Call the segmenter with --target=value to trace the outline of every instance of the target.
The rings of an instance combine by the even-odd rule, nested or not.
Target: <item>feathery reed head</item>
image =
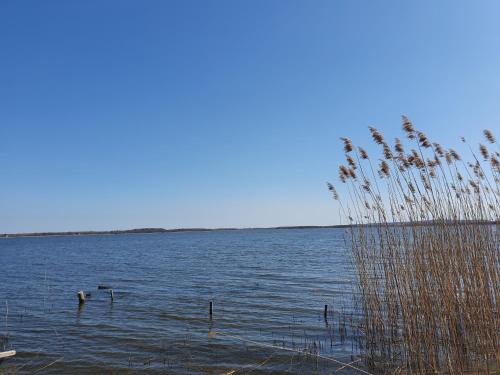
[[[490,130],[486,129],[483,132],[483,133],[485,137],[490,143],[494,144],[496,142],[495,138]]]
[[[386,161],[385,160],[381,160],[379,172],[380,176],[383,177],[383,176],[388,177],[390,176],[390,170],[388,165]]]
[[[345,183],[348,178],[350,177],[349,168],[343,165],[340,165],[339,168],[339,177],[341,181],[341,182]]]
[[[453,158],[450,152],[451,151],[446,151],[445,154],[445,158],[446,160],[449,165],[453,162]]]
[[[370,125],[369,129],[371,133],[372,137],[377,144],[382,144],[384,143],[384,139],[381,133],[375,128],[371,126]]]
[[[366,192],[370,192],[371,190],[371,183],[369,179],[365,177],[363,181],[364,182],[362,186],[362,187]]]
[[[383,149],[384,157],[388,160],[389,160],[393,158],[393,155],[391,150],[387,143],[384,142],[383,145]]]
[[[414,149],[412,149],[411,152],[412,154],[407,158],[410,159],[411,157],[412,163],[412,164],[416,166],[419,169],[425,168],[425,164],[423,160],[421,158],[419,153]]]
[[[413,134],[415,130],[414,131],[413,125],[407,116],[403,115],[402,114],[403,130],[408,134],[406,135],[410,135]]]
[[[423,132],[418,132],[418,139],[420,143],[421,146],[425,148],[429,148],[431,145],[426,136]]]
[[[401,142],[399,138],[395,138],[395,151],[399,153],[399,154],[403,154],[404,153],[404,149]]]
[[[440,144],[436,143],[433,143],[434,149],[436,153],[439,157],[443,157],[444,156],[444,152]]]
[[[461,160],[461,157],[460,156],[454,149],[450,148],[449,151],[452,158],[457,161]]]
[[[333,185],[331,183],[327,182],[327,186],[330,192],[331,190],[332,194],[332,195],[335,200],[338,200],[339,198],[338,192],[337,191]]]
[[[357,169],[356,164],[354,160],[351,156],[347,156],[346,159],[347,162],[349,166],[353,168],[353,169]]]
[[[486,146],[482,144],[479,145],[480,151],[481,153],[484,159],[484,160],[488,160],[489,156],[489,154],[488,150]]]
[[[490,159],[490,164],[491,162],[492,169],[498,173],[500,173],[500,163],[496,156],[494,155],[492,155]]]
[[[342,137],[339,139],[341,139],[344,145],[344,149],[345,153],[348,153],[352,151],[353,149],[352,143],[350,139],[346,137]]]

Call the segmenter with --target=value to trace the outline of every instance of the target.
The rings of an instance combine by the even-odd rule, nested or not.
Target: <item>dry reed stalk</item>
[[[405,147],[398,138],[393,153],[379,130],[370,128],[373,140],[382,147],[382,159],[377,175],[364,149],[353,147],[351,139],[348,147],[344,147],[348,162],[352,167],[354,151],[357,160],[355,177],[344,165],[340,170],[340,180],[346,184],[347,200],[341,200],[341,209],[352,225],[349,230],[352,253],[357,271],[366,360],[369,366],[386,372],[463,374],[467,372],[488,373],[500,367],[500,328],[499,315],[500,281],[499,228],[500,169],[496,152],[480,144],[481,162],[472,151],[472,162],[468,163],[453,149],[446,150],[437,143],[431,143],[424,133],[416,130],[408,118],[403,117],[403,129],[414,149],[405,154]],[[490,146],[498,146],[491,131],[484,131],[485,136]],[[330,184],[329,188],[338,200],[339,192]],[[361,157],[354,150],[363,150]]]

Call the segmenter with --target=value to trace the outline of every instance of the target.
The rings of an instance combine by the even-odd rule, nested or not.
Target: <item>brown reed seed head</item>
[[[393,158],[393,155],[390,148],[387,143],[384,142],[383,145],[383,149],[384,157],[389,160]]]
[[[498,173],[500,172],[500,163],[496,157],[497,156],[492,155],[490,159],[490,162],[493,169]]]
[[[404,153],[404,149],[401,142],[399,138],[395,138],[395,151],[398,153],[402,154]]]
[[[421,146],[425,148],[429,148],[431,145],[428,139],[424,133],[420,132],[418,132],[418,138]]]
[[[365,191],[369,193],[371,190],[371,184],[369,179],[365,177],[363,181],[362,187]]]
[[[472,167],[474,175],[479,178],[483,179],[484,177],[484,175],[480,164],[477,160],[476,162]]]
[[[472,188],[473,188],[475,193],[479,193],[479,186],[475,181],[471,180],[469,180],[469,183]]]
[[[453,158],[450,152],[451,151],[447,151],[445,154],[445,157],[448,164],[451,164],[453,160]]]
[[[407,134],[408,135],[413,134],[415,130],[414,129],[412,124],[408,117],[404,115],[402,115],[403,129]]]
[[[454,149],[450,148],[449,152],[453,159],[457,161],[461,160],[461,157],[460,156]]]
[[[425,164],[423,160],[421,159],[419,153],[415,150],[413,149],[411,150],[412,154],[412,164],[416,166],[419,169],[425,168]]]
[[[426,190],[432,190],[432,189],[427,177],[423,174],[421,174],[421,178],[422,184]]]
[[[334,199],[337,200],[339,199],[339,196],[337,191],[334,186],[330,183],[328,181],[327,186],[329,190],[330,192],[331,190]]]
[[[372,137],[377,144],[382,144],[384,143],[384,139],[381,133],[375,128],[370,126],[369,129],[371,133]]]
[[[345,183],[348,178],[350,177],[349,168],[343,165],[340,165],[339,168],[339,177],[342,182]]]
[[[480,151],[481,153],[484,159],[484,160],[488,160],[489,156],[489,154],[488,150],[486,146],[482,144],[479,145]]]
[[[359,152],[361,159],[368,159],[368,155],[366,151],[361,147],[358,147]]]
[[[342,137],[340,138],[344,145],[344,149],[345,153],[348,153],[352,151],[353,149],[352,143],[350,139],[346,137]]]
[[[350,166],[354,169],[356,169],[356,164],[354,160],[351,156],[347,156],[346,159],[347,162],[349,166]]]
[[[380,164],[380,169],[379,171],[381,176],[384,176],[389,177],[390,175],[390,170],[388,164],[384,161],[386,160],[382,160]]]
[[[483,132],[485,137],[490,143],[494,144],[496,142],[495,138],[490,130],[486,129]]]
[[[400,159],[402,163],[402,166],[406,169],[408,168],[412,165],[410,161],[408,159],[410,158],[406,158],[403,156],[402,155]]]
[[[444,152],[440,144],[436,143],[433,143],[434,149],[437,154],[439,157],[443,157],[444,156]]]

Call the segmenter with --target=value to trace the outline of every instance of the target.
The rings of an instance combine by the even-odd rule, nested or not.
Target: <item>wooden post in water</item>
[[[328,306],[329,305],[325,304],[324,309],[324,316],[325,320],[327,320]]]
[[[110,289],[110,294],[111,300],[113,303],[114,299],[114,294],[113,289]]]
[[[211,300],[209,303],[209,312],[210,318],[212,318],[213,312],[213,303]]]
[[[9,350],[11,351],[0,352],[0,362],[4,359],[11,357],[17,354],[15,350]]]
[[[79,291],[77,294],[77,296],[78,294],[79,304],[83,304],[85,301],[85,295],[83,291]]]

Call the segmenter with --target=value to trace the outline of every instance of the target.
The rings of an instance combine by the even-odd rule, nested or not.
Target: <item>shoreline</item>
[[[158,228],[139,228],[124,230],[94,231],[77,231],[55,232],[39,232],[17,233],[8,233],[0,234],[0,238],[37,237],[79,236],[113,235],[136,234],[158,234],[167,233],[190,232],[202,232],[225,231],[254,230],[289,230],[312,229],[333,229],[346,228],[358,225],[342,224],[337,225],[316,226],[312,225],[292,226],[262,227],[244,227],[238,228],[234,227],[222,228],[176,228],[172,229]],[[461,221],[454,223],[461,225],[466,224],[489,225],[499,225],[499,223],[494,221]],[[434,222],[423,222],[414,223],[389,223],[390,226],[401,226],[410,225],[427,226],[437,224]],[[369,224],[363,224],[363,226],[377,226],[377,223],[371,223]]]
[[[305,229],[340,228],[349,227],[349,225],[332,225],[330,226],[290,226],[268,227],[258,227],[228,228],[178,228],[174,229],[154,228],[141,228],[125,230],[93,231],[78,231],[56,232],[40,232],[18,233],[8,233],[0,234],[0,238],[34,237],[47,237],[70,236],[116,235],[131,234],[156,234],[167,233],[190,232],[201,232],[224,231],[251,230],[265,230],[288,229]]]

